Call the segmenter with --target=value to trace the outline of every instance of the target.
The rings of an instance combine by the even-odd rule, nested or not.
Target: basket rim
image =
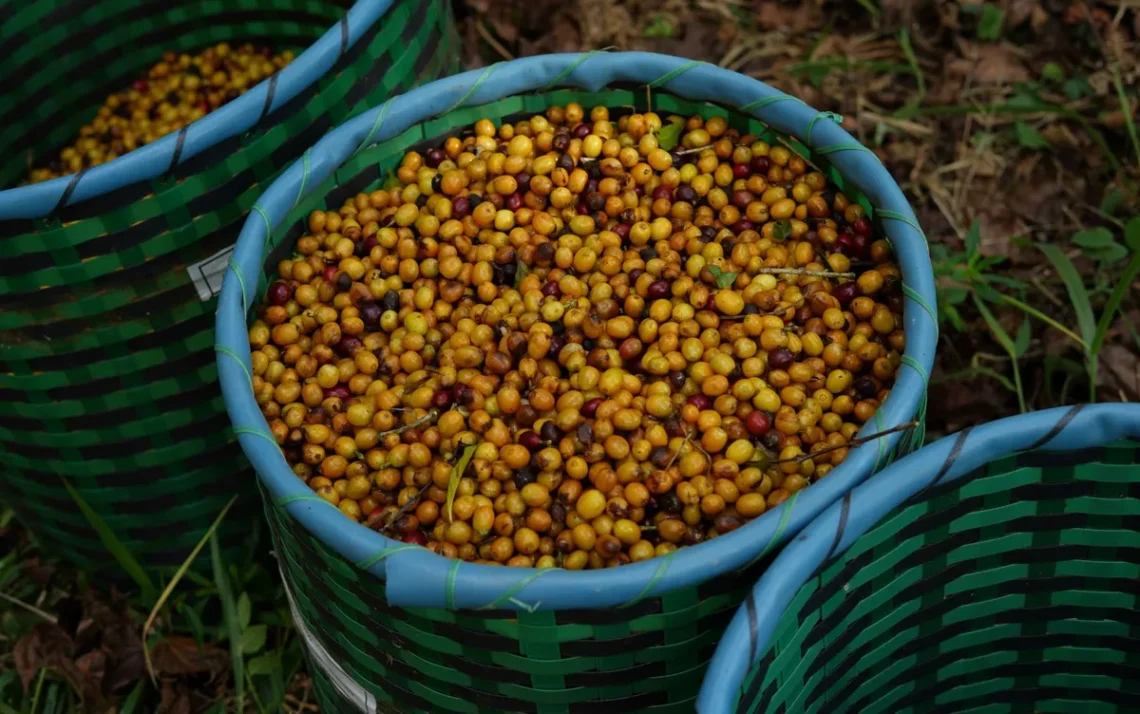
[[[874,154],[860,145],[828,115],[751,78],[708,64],[659,54],[594,52],[538,56],[499,64],[436,81],[392,99],[330,132],[277,179],[258,201],[243,227],[219,297],[216,334],[220,380],[228,411],[242,447],[276,505],[284,507],[310,533],[359,568],[387,581],[386,594],[392,605],[457,609],[493,608],[525,611],[615,607],[696,584],[759,559],[869,474],[883,454],[897,442],[901,434],[879,440],[881,449],[856,449],[826,478],[741,528],[700,545],[682,548],[671,555],[613,569],[580,572],[503,568],[450,561],[420,547],[403,544],[356,524],[318,497],[293,474],[267,428],[252,393],[247,329],[248,287],[258,285],[271,228],[280,225],[292,209],[356,152],[451,110],[556,87],[595,91],[614,83],[635,83],[688,99],[734,107],[828,156],[833,166],[877,207],[909,287],[904,319],[907,344],[904,368],[868,432],[895,426],[910,420],[922,403],[937,341],[932,268],[926,241],[901,190]]]
[[[991,461],[1027,451],[1067,451],[1094,448],[1120,440],[1140,438],[1140,405],[1123,403],[1061,407],[1004,418],[949,435],[902,458],[866,480],[812,522],[779,556],[760,578],[734,616],[714,654],[696,704],[699,714],[728,714],[733,711],[743,683],[754,662],[763,656],[786,608],[805,583],[832,558],[844,553],[891,511],[927,489],[959,480]]]
[[[328,73],[343,53],[353,46],[368,30],[388,12],[396,0],[356,0],[343,17],[285,67],[224,106],[174,132],[101,165],[39,183],[0,190],[0,221],[44,218],[64,207],[100,196],[133,184],[160,178],[184,162],[226,140],[250,130]]]

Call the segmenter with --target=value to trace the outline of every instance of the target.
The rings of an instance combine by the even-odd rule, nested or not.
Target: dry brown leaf
[[[948,60],[947,69],[951,74],[972,78],[973,81],[984,84],[1002,84],[1029,81],[1031,76],[1014,49],[1007,44],[986,44],[974,43],[962,40],[960,44],[964,56]]]
[[[151,651],[151,658],[156,672],[162,675],[177,675],[207,673],[216,674],[223,672],[228,668],[230,661],[229,653],[215,646],[207,644],[201,647],[190,637],[171,635],[155,645]]]
[[[1009,28],[1017,27],[1030,18],[1033,12],[1040,7],[1036,0],[1011,0],[1007,4],[1005,10],[1005,26]]]
[[[1065,124],[1059,123],[1055,123],[1047,126],[1040,130],[1040,134],[1054,147],[1079,147],[1079,142],[1072,132]]]
[[[158,711],[159,714],[191,714],[192,710],[189,694],[181,686],[176,692],[175,685],[169,681],[164,681],[162,685],[160,696],[161,697],[160,704]]]
[[[1039,6],[1034,7],[1030,19],[1030,26],[1035,33],[1041,33],[1050,19],[1048,12],[1046,11],[1038,5]]]
[[[1130,401],[1140,399],[1140,360],[1135,351],[1120,345],[1112,344],[1104,347],[1100,353],[1100,364],[1105,368],[1098,372],[1098,384],[1112,387],[1123,391]]]
[[[824,17],[820,7],[810,0],[805,0],[790,6],[774,0],[763,0],[757,4],[756,15],[757,24],[760,28],[768,30],[781,29],[789,29],[795,32],[801,32],[822,26]]]
[[[991,207],[979,214],[978,218],[980,231],[980,252],[986,255],[999,256],[1010,258],[1018,251],[1010,239],[1015,236],[1022,235],[1026,232],[1027,226],[1022,220],[1004,205]]]
[[[959,12],[959,8],[957,4],[951,3],[939,3],[938,6],[939,19],[940,23],[944,28],[955,31],[960,30]]]
[[[43,622],[38,624],[15,644],[13,652],[14,660],[24,688],[26,690],[41,668],[62,660],[70,660],[74,652],[74,645],[72,639],[54,623]]]

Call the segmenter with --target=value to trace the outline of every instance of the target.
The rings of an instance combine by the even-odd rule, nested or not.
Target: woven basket
[[[59,480],[66,478],[130,551],[148,568],[180,563],[224,505],[237,493],[253,499],[253,483],[223,410],[213,353],[213,318],[222,272],[246,213],[269,181],[333,125],[399,91],[455,70],[456,44],[448,0],[221,0],[112,0],[82,4],[63,0],[14,0],[0,3],[0,148],[10,159],[0,167],[0,186],[16,186],[27,172],[25,157],[49,154],[76,134],[105,96],[130,82],[168,50],[191,51],[220,41],[265,43],[277,49],[309,47],[288,67],[216,112],[174,134],[99,167],[44,183],[0,191],[0,495],[52,553],[91,568],[111,558]],[[224,546],[239,546],[248,534],[249,521],[231,516],[220,533]]]
[[[442,80],[392,100],[332,132],[264,194],[243,231],[223,287],[218,313],[219,369],[227,406],[243,447],[259,474],[276,549],[301,632],[310,638],[310,660],[328,684],[350,682],[356,687],[321,686],[323,702],[330,711],[356,711],[355,702],[376,700],[384,711],[447,712],[689,712],[712,647],[767,555],[816,514],[909,442],[901,437],[853,450],[844,465],[782,506],[732,533],[662,558],[602,571],[575,572],[488,567],[445,560],[420,547],[400,544],[352,522],[318,498],[290,471],[251,394],[247,321],[282,256],[300,235],[302,221],[312,208],[341,205],[345,197],[374,188],[409,148],[453,134],[481,117],[513,121],[571,101],[612,107],[616,113],[651,104],[656,111],[727,116],[733,126],[769,138],[800,136],[792,145],[815,160],[829,158],[844,189],[871,207],[897,248],[910,299],[906,306],[907,358],[897,386],[868,431],[908,422],[919,410],[935,343],[936,321],[922,306],[934,303],[928,251],[904,198],[880,163],[826,116],[754,80],[705,64],[645,53],[589,54],[524,59]]]
[[[974,712],[979,714],[1036,713],[1124,714],[1140,708],[1140,405],[1114,405],[1057,409],[1006,419],[939,440],[877,474],[819,517],[781,554],[734,619],[716,653],[699,698],[699,714]]]

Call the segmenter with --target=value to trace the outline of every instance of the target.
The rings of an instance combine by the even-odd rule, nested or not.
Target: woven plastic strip
[[[1001,420],[939,440],[875,475],[814,521],[777,559],[734,618],[715,655],[698,701],[699,714],[962,712],[1005,714],[1016,712],[1134,713],[1140,694],[1140,448],[1140,406],[1129,404],[1060,408]]]
[[[57,479],[64,475],[145,566],[178,564],[236,490],[244,486],[245,514],[253,495],[251,475],[223,410],[212,346],[216,294],[241,223],[260,191],[331,126],[396,93],[454,70],[458,52],[447,0],[249,0],[140,2],[120,0],[81,4],[60,0],[0,1],[0,147],[12,159],[0,165],[0,186],[16,185],[28,169],[24,157],[53,153],[88,120],[106,95],[129,83],[168,50],[194,51],[224,40],[304,50],[287,68],[221,109],[175,134],[82,174],[0,192],[0,497],[52,551],[82,565],[99,566],[110,558]],[[249,525],[240,503],[218,534],[234,550],[245,542]]]
[[[351,522],[327,503],[291,499],[310,492],[289,469],[279,450],[251,435],[239,438],[258,471],[284,576],[295,599],[299,621],[336,663],[377,701],[381,711],[420,712],[690,712],[703,667],[730,611],[741,601],[741,588],[765,566],[762,554],[773,553],[814,515],[866,476],[879,454],[877,446],[853,450],[846,463],[796,498],[735,532],[664,558],[604,571],[578,572],[498,569],[446,561],[421,548],[409,548]],[[226,277],[218,310],[218,340],[233,353],[219,353],[218,364],[229,413],[236,427],[265,426],[249,387],[247,322],[239,284],[256,285],[260,296],[299,235],[307,213],[379,186],[404,153],[488,117],[497,122],[516,121],[570,101],[611,107],[614,112],[646,107],[646,85],[673,72],[649,97],[656,112],[726,116],[733,127],[774,141],[805,126],[814,114],[799,102],[770,102],[750,116],[726,107],[747,105],[773,93],[764,85],[712,66],[657,55],[600,53],[525,59],[443,80],[395,99],[337,129],[313,148],[309,165],[297,161],[257,203],[264,213],[247,221],[235,255],[235,273]],[[879,162],[852,154],[842,157],[849,195],[867,203],[910,214],[904,200]],[[904,278],[926,302],[934,303],[929,259],[920,235],[902,222],[883,226],[899,251]],[[908,353],[926,374],[931,367],[935,330],[927,312],[907,303]],[[919,404],[923,377],[909,367],[882,414],[884,425],[909,421]],[[812,131],[820,146],[851,141],[829,120]],[[552,80],[587,89],[547,90]],[[323,705],[336,711],[352,711],[330,697]],[[293,208],[301,184],[310,194]],[[628,88],[601,89],[612,82]],[[378,144],[361,148],[370,136]]]

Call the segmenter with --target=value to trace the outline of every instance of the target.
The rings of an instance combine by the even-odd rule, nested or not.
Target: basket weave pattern
[[[386,600],[385,582],[336,553],[311,535],[263,489],[275,549],[301,623],[342,670],[376,700],[381,711],[482,714],[493,712],[534,712],[538,714],[625,714],[635,712],[690,713],[701,677],[723,629],[768,559],[756,559],[749,567],[691,588],[679,589],[612,609],[539,611],[536,605],[518,601],[476,610],[392,607]],[[354,193],[376,189],[407,149],[421,149],[488,116],[497,122],[514,121],[575,100],[586,106],[607,105],[616,113],[646,108],[645,92],[615,89],[596,92],[569,90],[513,97],[475,108],[458,109],[408,130],[398,137],[358,153],[291,213],[286,228],[273,233],[256,295],[261,295],[275,274],[277,263],[305,230],[305,217],[313,208],[337,206]],[[733,127],[773,142],[784,139],[760,122],[736,112],[663,94],[652,96],[655,111],[726,116]],[[330,711],[355,711],[358,706],[343,697],[315,659],[310,660],[318,680],[317,694],[323,706]],[[901,442],[897,451],[904,454],[922,440],[921,427]],[[865,198],[849,188],[853,197],[875,212]],[[893,455],[883,451],[880,464],[886,464]],[[832,179],[843,186],[843,178],[832,171]],[[805,156],[812,152],[793,142]]]
[[[105,563],[109,557],[57,480],[65,477],[146,567],[179,563],[227,501],[238,492],[247,503],[254,498],[251,473],[226,419],[212,346],[216,295],[227,254],[257,196],[276,175],[331,127],[391,95],[455,70],[457,51],[449,2],[400,0],[349,45],[348,0],[235,0],[212,4],[182,0],[98,3],[81,12],[62,0],[39,0],[33,3],[0,2],[0,42],[5,70],[0,77],[0,146],[50,154],[91,117],[91,107],[171,49],[189,51],[224,40],[302,49],[333,26],[345,38],[333,69],[283,106],[272,106],[273,78],[262,117],[255,128],[180,162],[177,148],[167,175],[152,181],[140,181],[70,206],[74,189],[95,177],[75,173],[55,210],[45,218],[0,220],[0,404],[0,495],[50,550],[86,567]],[[238,547],[247,536],[249,521],[231,516],[218,533],[226,547]],[[23,177],[24,163],[11,160],[0,171],[1,185],[13,185]],[[191,268],[216,255],[213,283]],[[69,92],[49,91],[65,80]]]

